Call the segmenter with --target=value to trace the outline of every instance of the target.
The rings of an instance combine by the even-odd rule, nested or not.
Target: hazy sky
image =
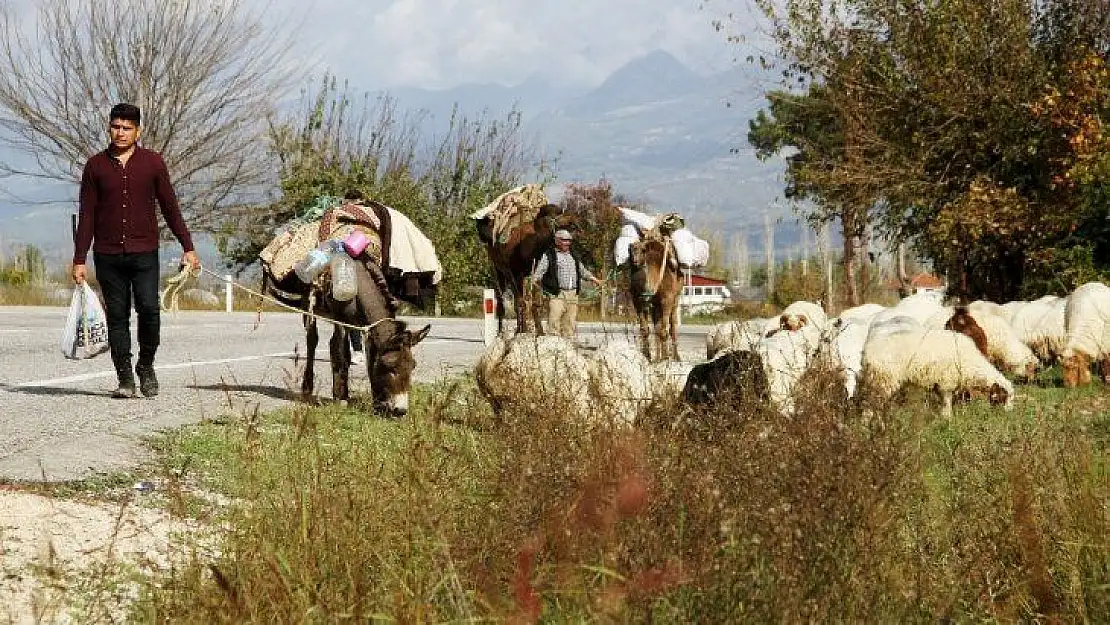
[[[355,91],[374,91],[399,87],[448,88],[463,83],[499,83],[512,86],[534,75],[571,90],[582,90],[596,85],[622,65],[657,48],[668,51],[694,71],[708,73],[727,69],[747,53],[714,29],[713,22],[731,12],[730,29],[755,39],[750,0],[201,0],[209,2],[240,2],[248,9],[262,12],[266,21],[294,31],[294,59],[307,62],[315,75],[326,69],[349,82]],[[17,22],[33,33],[38,0],[0,0],[18,13]],[[6,181],[16,195],[39,196],[39,192],[23,193],[25,188],[42,186],[37,181]],[[0,219],[6,209],[0,196]]]
[[[738,50],[713,28],[713,20],[729,9],[736,11],[738,28],[751,28],[746,0],[713,0],[704,9],[702,0],[311,0],[247,0],[253,4],[267,6],[269,16],[285,15],[297,26],[300,42],[311,58],[366,89],[406,86],[446,88],[462,82],[517,84],[535,73],[569,86],[595,85],[623,64],[654,49],[667,50],[696,71],[711,72],[727,68]]]

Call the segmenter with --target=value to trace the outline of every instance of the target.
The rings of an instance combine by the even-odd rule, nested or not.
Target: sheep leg
[[[947,418],[952,416],[953,410],[953,391],[949,390],[940,390],[942,397],[943,403],[941,411],[941,415]]]
[[[1110,357],[1105,357],[1099,361],[1100,373],[1101,378],[1104,383],[1110,383]]]

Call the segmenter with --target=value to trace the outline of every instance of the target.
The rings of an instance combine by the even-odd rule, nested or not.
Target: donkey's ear
[[[426,338],[429,333],[431,328],[430,324],[429,324],[414,333],[411,333],[411,338],[409,342],[410,346],[414,346],[425,338]]]

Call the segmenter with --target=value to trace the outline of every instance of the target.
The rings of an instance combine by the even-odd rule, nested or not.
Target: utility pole
[[[818,234],[818,254],[824,267],[825,279],[825,307],[826,311],[831,311],[833,306],[834,293],[833,286],[834,282],[833,277],[833,269],[831,245],[831,232],[829,223],[825,222],[822,226]]]
[[[810,252],[809,249],[809,228],[807,224],[801,231],[801,256],[800,260],[801,264],[801,273],[804,278],[808,275],[808,260]]]
[[[742,228],[734,237],[734,244],[737,273],[736,279],[739,286],[746,288],[750,286],[750,259],[748,245],[748,234],[746,228]]]
[[[765,213],[764,218],[764,246],[766,266],[766,283],[767,295],[770,296],[774,289],[774,276],[775,272],[774,261],[774,232],[769,214]]]

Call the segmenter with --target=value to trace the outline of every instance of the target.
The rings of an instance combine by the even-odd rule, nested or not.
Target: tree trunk
[[[860,230],[858,256],[860,263],[860,272],[859,299],[866,300],[869,295],[870,283],[872,271],[872,267],[870,255],[870,247],[871,229],[870,224],[866,224]]]
[[[905,257],[905,243],[899,242],[897,252],[897,270],[899,285],[899,296],[904,297],[908,296],[910,291],[910,281],[907,275]]]
[[[859,305],[859,297],[856,279],[856,239],[845,227],[843,249],[844,249],[843,262],[845,275],[846,307],[854,307]]]
[[[958,292],[957,294],[959,304],[968,304],[968,291],[969,293],[968,281],[967,260],[966,253],[961,253],[959,264]]]

